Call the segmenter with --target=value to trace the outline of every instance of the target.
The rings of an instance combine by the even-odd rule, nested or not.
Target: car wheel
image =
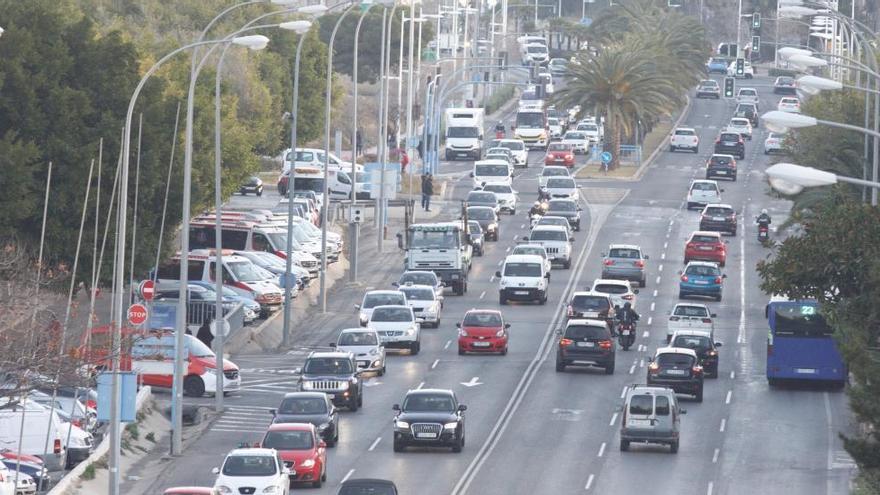
[[[693,203],[689,202],[688,202],[686,206],[687,211],[688,210],[691,210],[693,207]]]
[[[401,452],[405,449],[406,445],[402,442],[395,438],[393,441],[393,451],[396,452]]]
[[[717,366],[717,364],[715,368],[708,376],[711,378],[717,379],[719,376],[719,371]]]
[[[184,395],[191,397],[200,397],[204,395],[205,391],[205,386],[204,382],[201,377],[193,375],[185,377],[184,384]]]
[[[680,299],[684,299],[686,298],[686,294],[684,292],[680,291],[679,290],[678,297]]]
[[[627,440],[621,439],[620,442],[620,450],[625,452],[629,450],[630,444],[631,443]]]
[[[458,355],[465,355],[466,352],[465,351],[462,347],[459,347],[458,350]]]
[[[383,364],[382,368],[379,370],[378,375],[379,376],[384,376],[386,371],[386,365]]]
[[[563,267],[566,269],[568,269],[571,267],[571,263],[570,259],[568,260],[567,260],[563,263]]]
[[[577,222],[574,227],[574,230],[578,232],[580,232],[581,231],[580,222]]]
[[[557,372],[564,372],[566,367],[566,365],[564,362],[557,359],[555,366],[556,373]]]
[[[703,401],[703,386],[701,385],[699,389],[697,391],[695,395],[695,397],[696,401],[702,403]]]
[[[312,483],[312,487],[315,488],[321,488],[322,486],[322,477],[319,477],[319,479],[313,482]]]
[[[506,356],[508,352],[508,348],[506,345],[502,350],[500,354],[503,356]]]
[[[693,150],[694,153],[697,154],[699,153],[699,147],[694,147]]]
[[[672,152],[674,152],[676,150],[675,146],[671,145],[669,147],[669,151]]]
[[[439,328],[441,324],[441,321],[439,317],[436,322],[432,324],[432,328]]]
[[[670,452],[674,454],[678,453],[679,447],[679,441],[677,440],[673,441],[670,445]]]
[[[608,375],[612,375],[614,372],[615,367],[615,363],[613,362],[609,365],[605,366],[605,374]]]
[[[456,443],[456,444],[453,445],[452,450],[454,453],[458,453],[462,452],[464,446],[464,442],[463,431],[462,433]]]
[[[418,355],[418,354],[420,350],[420,341],[413,342],[410,346],[411,355]]]
[[[349,410],[352,412],[357,412],[359,408],[359,401],[357,397],[353,397],[349,402]]]
[[[646,287],[646,278],[645,280],[644,278],[639,281],[639,286],[642,288]]]
[[[261,197],[262,195],[262,189],[257,192],[257,196]]]
[[[507,303],[507,299],[503,296],[499,296],[499,304],[502,305],[506,305]]]
[[[719,295],[715,296],[716,301],[719,302],[722,300],[722,296],[721,294],[717,294]]]

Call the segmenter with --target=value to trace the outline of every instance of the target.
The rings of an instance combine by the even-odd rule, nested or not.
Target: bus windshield
[[[519,128],[528,128],[535,129],[544,128],[545,123],[544,120],[544,114],[541,112],[518,112],[516,118],[516,126]]]
[[[826,322],[823,316],[819,314],[815,304],[809,303],[797,303],[793,304],[776,305],[773,312],[774,320],[774,333],[776,337],[829,337],[833,334],[833,330]]]
[[[767,352],[766,375],[771,385],[783,380],[814,381],[825,381],[832,382],[838,386],[844,386],[848,375],[847,367],[836,346],[832,328],[821,314],[818,302],[809,300],[773,300],[766,306],[766,315],[770,329],[767,342]]]

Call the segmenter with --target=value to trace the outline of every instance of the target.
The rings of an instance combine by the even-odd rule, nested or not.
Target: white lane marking
[[[450,340],[447,341],[444,347],[444,349],[448,349],[450,346],[452,342],[451,338]]]
[[[432,363],[431,368],[432,370],[436,368],[439,363],[439,359],[437,359]]]
[[[517,241],[518,235],[514,235],[513,240],[514,242]]]
[[[726,425],[726,419],[722,419],[720,425],[719,431],[723,433],[725,431]]]
[[[655,311],[655,302],[652,302],[650,307],[650,311],[652,312]]]
[[[725,404],[730,404],[732,397],[732,390],[728,390],[725,400]]]
[[[422,388],[425,384],[425,382],[420,382],[416,388],[418,390]]]
[[[505,251],[506,252],[510,252],[510,249],[512,249],[508,246]]]
[[[610,420],[609,426],[614,426],[617,418],[618,417],[618,413],[616,412],[612,414],[611,421]]]
[[[489,283],[494,282],[494,277],[495,279],[494,273],[492,276],[491,275],[489,280],[491,282]]]
[[[660,264],[658,267],[658,271],[662,272],[663,270],[663,264]]]
[[[827,468],[830,472],[834,467],[834,461],[835,443],[837,436],[832,420],[832,413],[829,394],[828,392],[823,392],[823,397],[827,432],[828,436],[827,445]],[[826,480],[826,493],[834,493],[833,486],[833,477],[827,475]]]
[[[639,367],[642,368],[645,366],[645,362],[644,359],[641,359],[639,363]]]
[[[629,374],[634,374],[634,373],[636,366],[637,365],[633,364],[630,369],[629,372]]]
[[[653,292],[653,297],[657,297],[658,293],[658,291],[656,288]]]
[[[521,227],[519,228],[523,229],[525,228],[525,224],[521,224]]]
[[[656,284],[660,284],[661,278],[662,277],[658,275],[656,278]]]
[[[662,253],[661,254],[661,260],[665,260],[666,257],[666,253],[664,252]]]
[[[743,231],[740,240],[740,251],[741,255],[740,260],[740,316],[737,343],[746,344],[745,325],[746,297],[745,286],[745,278],[746,274],[745,267],[745,239],[746,235],[745,228],[745,222],[743,222]],[[743,218],[745,218],[745,210],[743,213]]]
[[[621,399],[624,398],[627,390],[627,387],[623,387],[620,397]]]
[[[355,473],[355,469],[350,469],[346,475],[344,476],[340,482],[340,483],[344,483],[346,481]]]
[[[590,490],[591,487],[594,480],[595,476],[594,474],[590,474],[588,478],[587,482],[585,486],[585,490]]]
[[[643,332],[643,338],[648,338],[650,336],[650,332],[646,330],[646,331]]]
[[[674,225],[674,221],[672,218],[669,223],[669,225],[670,227]]]
[[[712,459],[712,464],[717,463],[719,457],[720,451],[719,447],[718,449],[717,447],[714,451]]]
[[[730,378],[731,380],[735,379],[735,371],[731,371],[730,374]]]
[[[663,248],[664,250],[668,248],[668,242],[664,242],[664,246]]]
[[[379,437],[377,437],[368,449],[368,451],[373,451],[380,442],[382,438],[381,436]]]
[[[707,493],[707,495],[712,495],[714,486],[713,484],[714,483],[710,481],[708,484]]]
[[[603,457],[606,446],[606,442],[603,442],[600,447],[597,457]]]
[[[481,299],[483,299],[485,297],[486,291],[482,291],[482,292],[479,297]]]
[[[499,260],[499,261],[497,265],[497,266],[501,266],[502,265],[504,260]]]

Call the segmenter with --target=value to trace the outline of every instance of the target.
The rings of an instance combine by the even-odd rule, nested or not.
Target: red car
[[[698,231],[694,231],[685,245],[684,264],[694,260],[716,262],[722,267],[726,265],[727,247],[725,241],[722,240],[720,232]]]
[[[263,448],[272,448],[277,450],[282,460],[291,471],[290,478],[291,483],[311,483],[313,487],[320,488],[327,477],[326,470],[326,444],[320,437],[314,425],[305,423],[277,423],[270,426],[259,446]]]
[[[544,160],[544,164],[548,166],[561,165],[571,168],[575,165],[575,156],[574,151],[571,145],[556,142],[550,144],[547,149],[547,154]]]
[[[494,310],[471,310],[466,313],[462,322],[455,324],[459,328],[458,349],[459,356],[468,352],[490,352],[506,355],[508,351],[509,330],[510,324],[504,322],[500,311]]]

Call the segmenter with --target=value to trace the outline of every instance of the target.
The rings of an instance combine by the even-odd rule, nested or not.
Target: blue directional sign
[[[603,163],[607,164],[611,162],[613,157],[611,153],[607,151],[601,153],[600,158]]]

